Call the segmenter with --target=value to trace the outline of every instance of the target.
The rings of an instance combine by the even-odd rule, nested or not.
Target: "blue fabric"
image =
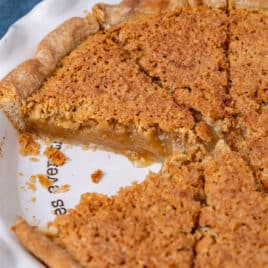
[[[41,0],[0,0],[0,39],[1,39],[8,29],[10,25],[11,25],[17,20],[23,16],[30,11],[33,7],[33,6],[37,4]]]

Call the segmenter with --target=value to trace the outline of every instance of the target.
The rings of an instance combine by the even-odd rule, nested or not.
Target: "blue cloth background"
[[[1,39],[8,29],[10,25],[11,25],[17,20],[23,16],[30,11],[33,7],[33,6],[37,4],[41,0],[0,0],[0,39]]]

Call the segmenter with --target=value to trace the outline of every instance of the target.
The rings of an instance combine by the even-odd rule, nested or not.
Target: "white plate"
[[[99,150],[95,152],[73,146],[70,148],[63,144],[62,149],[70,160],[62,168],[48,167],[46,157],[38,156],[39,162],[32,162],[29,158],[21,157],[18,153],[17,137],[15,132],[3,114],[0,111],[0,141],[3,156],[0,161],[0,267],[7,268],[22,268],[41,267],[41,265],[22,248],[9,228],[15,222],[17,214],[22,216],[31,223],[41,226],[56,216],[52,212],[58,212],[74,207],[78,202],[81,194],[87,192],[98,192],[110,195],[116,193],[121,186],[129,185],[133,180],[142,181],[149,171],[159,171],[160,165],[156,164],[146,168],[135,168],[125,157]],[[33,55],[36,46],[43,36],[52,30],[63,21],[73,16],[83,16],[85,11],[90,9],[99,0],[46,0],[37,5],[29,14],[21,19],[11,27],[7,33],[0,41],[0,79],[19,63]],[[25,186],[32,174],[53,174],[58,180],[55,185],[69,184],[71,188],[67,193],[52,194],[46,189],[37,184],[37,189],[34,193]],[[105,175],[99,184],[92,184],[90,177],[90,173],[99,168],[103,169]],[[59,209],[56,204],[63,204],[63,207]],[[109,3],[115,3],[119,1],[105,1]],[[31,201],[34,196],[37,202]]]

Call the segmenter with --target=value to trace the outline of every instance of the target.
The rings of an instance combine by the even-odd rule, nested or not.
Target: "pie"
[[[268,197],[268,107],[268,2],[264,0],[255,1],[245,0],[228,1],[216,0],[193,1],[175,0],[126,0],[117,5],[97,4],[86,18],[73,18],[48,35],[40,44],[33,59],[23,63],[8,75],[0,84],[0,105],[18,130],[32,133],[42,137],[50,137],[77,144],[96,144],[110,150],[124,154],[136,161],[161,161],[163,165],[159,174],[149,174],[143,183],[124,188],[116,195],[112,197],[89,193],[82,196],[80,204],[63,216],[59,216],[49,225],[54,232],[46,236],[21,220],[13,228],[17,236],[28,250],[50,267],[264,267],[268,266]]]

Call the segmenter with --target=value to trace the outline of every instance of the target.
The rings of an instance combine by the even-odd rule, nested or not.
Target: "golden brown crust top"
[[[194,245],[196,254],[195,267],[265,267],[268,263],[267,254],[268,204],[267,191],[268,180],[267,95],[267,17],[264,12],[239,10],[231,12],[230,41],[230,77],[232,81],[230,91],[237,114],[237,124],[240,128],[238,142],[234,147],[241,149],[241,153],[251,166],[237,153],[232,152],[224,143],[218,144],[215,152],[202,163],[194,163],[186,157],[182,160],[176,156],[167,161],[158,175],[150,174],[145,182],[121,190],[119,194],[111,198],[95,194],[87,194],[83,196],[79,205],[64,216],[58,217],[52,225],[58,229],[53,241],[46,239],[23,221],[13,228],[23,245],[51,267],[75,267],[86,266],[101,267],[103,263],[111,265],[150,266],[180,266],[192,267],[194,259]],[[142,19],[132,21],[121,31],[120,26],[111,30],[109,39],[101,33],[89,38],[84,44],[63,61],[63,65],[41,89],[27,98],[26,114],[33,120],[52,120],[67,125],[72,119],[75,123],[71,127],[87,126],[90,120],[111,121],[116,117],[120,123],[133,123],[145,127],[157,124],[164,130],[171,131],[177,127],[194,128],[193,114],[208,116],[213,112],[220,117],[225,115],[221,105],[226,105],[225,89],[227,85],[226,67],[220,58],[225,56],[223,48],[227,38],[213,31],[214,36],[206,35],[206,29],[211,25],[215,28],[222,27],[226,30],[226,20],[222,19],[214,26],[215,17],[202,14],[202,18],[212,19],[201,25],[202,38],[221,48],[221,53],[215,55],[207,50],[208,44],[196,48],[204,53],[206,61],[209,56],[215,56],[215,65],[207,66],[205,61],[200,64],[202,70],[207,67],[224,73],[214,80],[209,74],[189,87],[179,86],[179,90],[186,88],[189,92],[179,92],[176,103],[163,87],[174,89],[174,79],[165,79],[163,66],[169,66],[168,62],[157,62],[159,54],[152,52],[145,42],[138,40],[145,34],[151,37],[153,26],[159,29],[166,25],[162,22],[151,26],[147,20],[141,34],[139,30]],[[98,17],[105,26],[115,23],[109,16],[113,17],[117,23],[145,9],[150,13],[158,13],[161,9],[169,7],[170,1],[123,1],[125,12],[110,6],[111,12]],[[40,70],[34,59],[26,68],[38,70],[27,83],[36,84],[44,75],[52,70],[62,56],[57,50],[60,45],[54,46],[54,40],[51,46],[44,42],[37,54]],[[199,119],[194,129],[199,138],[208,143],[213,139],[212,127]],[[234,7],[258,7],[267,3],[260,1],[236,1]],[[165,43],[161,35],[161,42],[151,42],[161,51],[161,45],[170,43],[172,50],[176,45],[171,34]],[[209,90],[204,90],[204,98],[194,95],[193,89],[201,84],[205,88],[210,81]],[[114,41],[115,34],[119,30],[120,45],[131,52],[138,64]],[[190,67],[196,54],[188,61],[184,58],[176,67],[177,71],[183,63],[183,69]],[[66,51],[72,48],[73,40],[81,40],[70,36],[65,45]],[[28,96],[28,90],[19,92],[24,99]],[[175,86],[185,78],[181,72]],[[192,235],[199,223],[199,236]],[[154,81],[140,71],[139,66],[144,69]],[[149,61],[153,58],[157,63],[158,69]],[[215,102],[206,102],[211,96],[215,97]],[[192,30],[185,27],[186,36]],[[73,256],[80,261],[79,265],[73,260]],[[205,196],[206,200],[202,207],[201,202]],[[128,33],[126,28],[134,26]],[[118,11],[118,18],[112,13]],[[190,114],[188,107],[195,111]],[[210,92],[210,87],[218,90]],[[138,77],[138,82],[131,77]]]
[[[268,236],[267,237],[268,221],[267,213],[268,205],[268,195],[258,190],[254,174],[244,160],[240,157],[238,153],[229,152],[219,154],[213,159],[206,161],[204,170],[205,184],[206,206],[202,208],[199,222],[201,238],[196,247],[197,257],[195,261],[195,267],[261,267],[265,267],[268,262],[267,254]]]
[[[227,113],[227,70],[228,66],[226,56],[227,28],[227,17],[224,12],[212,10],[205,8],[197,8],[193,9],[185,8],[178,9],[172,12],[166,12],[159,16],[141,17],[127,22],[115,28],[119,32],[118,37],[120,45],[126,49],[143,70],[159,83],[175,98],[176,102],[190,109],[200,112],[203,117],[211,121],[215,118],[224,117]]]
[[[151,14],[159,13],[166,9],[173,9],[179,6],[194,6],[203,5],[211,7],[222,8],[226,7],[226,0],[159,0],[155,1],[151,0],[123,0],[120,4],[116,5],[97,4],[94,9],[94,16],[89,15],[86,19],[74,18],[66,22],[50,34],[41,42],[34,59],[25,62],[18,67],[7,76],[0,84],[0,105],[17,128],[24,129],[24,123],[21,117],[19,110],[22,101],[33,92],[40,87],[43,82],[51,73],[59,62],[61,58],[65,55],[81,42],[88,34],[98,31],[99,25],[94,17],[96,16],[100,23],[106,26],[114,25],[138,14]],[[232,7],[249,7],[267,9],[268,4],[266,0],[260,0],[256,1],[248,0],[234,0],[230,2]]]
[[[25,62],[8,75],[0,84],[0,104],[2,108],[7,114],[16,127],[20,129],[24,129],[24,123],[21,117],[19,110],[22,101],[33,92],[40,87],[43,82],[51,73],[55,69],[61,58],[65,55],[81,42],[88,34],[98,31],[99,27],[94,16],[89,15],[86,19],[74,18],[66,22],[46,37],[40,44],[34,59]],[[226,6],[226,0],[159,0],[155,1],[149,0],[126,0],[115,6],[103,4],[97,4],[94,9],[94,13],[101,24],[108,25],[116,24],[132,17],[138,14],[151,14],[159,13],[166,9],[173,9],[179,6],[193,6],[204,5],[212,7],[221,8]],[[267,1],[242,1],[237,0],[232,2],[233,6],[244,7],[267,8]]]
[[[268,17],[266,13],[262,11],[235,10],[230,13],[230,51],[229,55],[230,63],[230,79],[231,81],[230,94],[234,102],[237,115],[236,120],[241,133],[234,139],[235,149],[239,151],[251,164],[258,177],[262,183],[264,188],[268,190],[267,163],[267,153],[268,115],[268,90],[268,77],[267,73],[268,67]]]
[[[267,107],[268,97],[267,87],[268,83],[268,77],[267,73],[268,65],[268,17],[265,13],[260,11],[252,12],[245,10],[236,10],[231,13],[230,18],[231,22],[230,27],[230,50],[229,54],[230,62],[230,76],[231,82],[230,94],[235,101],[236,107],[240,115],[239,123],[244,128],[249,129],[248,134],[253,134],[253,132],[259,132],[257,135],[267,133],[268,127],[268,111]]]
[[[131,59],[129,55],[114,42],[109,34],[99,33],[88,37],[88,38],[82,45],[71,53],[62,63],[62,67],[44,84],[40,90],[31,95],[28,99],[25,108],[25,115],[33,122],[42,122],[42,120],[52,121],[55,125],[66,128],[75,129],[88,125],[92,121],[97,123],[114,122],[128,126],[134,126],[138,128],[148,128],[156,126],[165,131],[176,132],[178,127],[193,128],[194,122],[191,113],[184,107],[177,104],[165,89],[153,83],[150,78],[140,71],[138,66]]]
[[[64,267],[69,268],[82,268],[73,258],[68,252],[63,249],[52,242],[47,238],[43,234],[27,224],[24,220],[20,220],[16,225],[11,228],[15,233],[18,238],[25,248],[31,252],[39,259],[45,263],[48,267],[55,268],[60,268]]]
[[[156,127],[162,131],[174,133],[178,132],[181,127],[187,131],[194,128],[194,113],[200,113],[202,121],[209,122],[222,117],[228,113],[227,100],[227,66],[224,47],[227,37],[227,20],[224,13],[201,8],[191,10],[183,8],[157,15],[149,15],[119,26],[112,28],[108,31],[90,36],[85,42],[62,61],[61,66],[44,84],[41,89],[32,94],[23,108],[24,114],[29,121],[37,124],[51,121],[54,125],[68,129],[76,129],[91,125],[89,123],[113,122],[138,129]],[[188,42],[191,35],[196,41],[194,45]],[[211,141],[208,137],[199,137],[207,142]]]

